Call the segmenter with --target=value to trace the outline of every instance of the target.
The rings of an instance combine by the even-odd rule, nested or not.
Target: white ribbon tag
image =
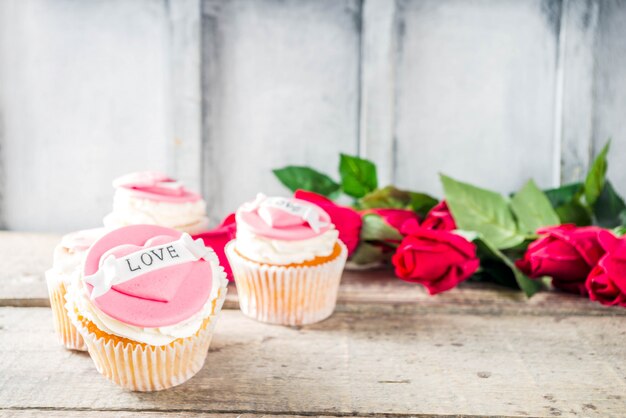
[[[302,205],[297,203],[292,200],[278,197],[274,197],[272,198],[266,198],[260,204],[259,215],[268,225],[273,226],[274,220],[270,212],[260,210],[264,207],[279,209],[291,215],[299,217],[309,224],[309,225],[316,233],[320,231],[321,228],[327,226],[328,224],[320,220],[320,215],[318,211],[314,206],[308,205]]]
[[[102,263],[97,272],[84,278],[85,282],[94,286],[91,295],[92,300],[105,294],[114,286],[126,282],[146,273],[168,267],[202,259],[211,262],[218,263],[217,254],[210,248],[206,247],[201,239],[193,240],[189,234],[183,233],[179,240],[151,247],[144,248],[119,258],[114,255],[109,255]]]
[[[157,182],[155,186],[180,192],[184,188],[183,184],[177,181],[166,181],[162,182]]]

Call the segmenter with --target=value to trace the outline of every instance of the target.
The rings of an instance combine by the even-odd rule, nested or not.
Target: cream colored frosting
[[[117,228],[130,225],[143,224],[157,225],[172,228],[193,234],[207,228],[209,220],[206,215],[206,203],[202,199],[191,202],[174,203],[165,201],[157,201],[141,198],[122,188],[118,188],[114,194],[113,211],[104,218],[104,225],[110,228]]]
[[[61,241],[55,248],[53,255],[53,266],[45,275],[51,279],[55,278],[69,284],[71,276],[82,264],[87,253],[90,245],[106,232],[106,228],[97,228],[89,230],[79,231],[63,236]],[[81,241],[80,245],[76,245],[76,240],[78,236]]]
[[[166,345],[179,338],[186,338],[195,334],[201,328],[203,321],[213,313],[213,303],[219,296],[227,291],[226,287],[228,282],[223,268],[216,262],[211,262],[212,272],[212,288],[209,298],[201,310],[192,316],[176,324],[157,328],[144,328],[130,325],[117,320],[104,313],[91,302],[81,274],[75,274],[66,296],[68,310],[73,309],[74,304],[83,316],[92,322],[100,329],[108,333],[151,345],[158,346]],[[216,311],[220,310],[220,306],[216,306]]]
[[[338,232],[334,227],[320,235],[313,238],[302,240],[290,240],[288,241],[268,238],[257,235],[245,228],[244,224],[238,224],[238,228],[236,236],[236,248],[239,253],[247,258],[257,262],[279,265],[285,265],[313,260],[317,257],[322,257],[329,256],[333,251],[338,239]]]

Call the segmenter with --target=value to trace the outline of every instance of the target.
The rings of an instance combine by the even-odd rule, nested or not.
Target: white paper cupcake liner
[[[195,334],[189,337],[177,340],[165,346],[155,346],[126,340],[122,341],[108,336],[98,336],[87,328],[87,319],[80,319],[74,305],[68,304],[68,308],[74,306],[69,312],[70,318],[83,337],[97,369],[100,373],[113,382],[129,390],[142,392],[163,390],[183,383],[192,377],[203,367],[217,320],[226,296],[227,289],[225,280],[219,292],[213,311],[210,316],[206,318],[201,329]]]
[[[58,273],[50,270],[46,272],[46,280],[48,288],[51,307],[53,318],[54,328],[61,344],[68,349],[82,351],[86,351],[87,348],[81,335],[71,321],[69,317],[65,306],[66,302],[65,296],[67,292],[67,289],[62,276]]]
[[[237,287],[240,309],[245,315],[262,322],[285,325],[305,325],[321,321],[327,318],[333,313],[336,303],[339,285],[347,256],[347,250],[344,244],[340,242],[341,252],[335,259],[315,266],[282,266],[262,264],[244,258],[235,251],[235,239],[227,244],[225,251],[229,261]]]

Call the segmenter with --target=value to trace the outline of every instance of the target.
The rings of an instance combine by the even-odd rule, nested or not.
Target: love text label
[[[123,283],[146,273],[172,266],[202,259],[212,262],[218,263],[217,257],[212,249],[206,247],[201,239],[193,240],[189,234],[183,233],[179,240],[168,243],[142,249],[118,258],[114,255],[109,255],[101,264],[97,272],[84,278],[85,282],[94,286],[90,297],[94,299],[105,294],[115,285]]]

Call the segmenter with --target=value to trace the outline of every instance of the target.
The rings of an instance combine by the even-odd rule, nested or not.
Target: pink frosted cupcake
[[[80,231],[65,235],[55,249],[53,259],[53,267],[46,272],[46,277],[53,317],[54,328],[62,345],[69,349],[85,351],[86,347],[82,338],[69,319],[65,308],[67,287],[79,272],[81,266],[88,249],[96,240],[107,231],[103,228],[92,229]]]
[[[227,244],[225,251],[231,266],[237,287],[240,307],[244,314],[260,321],[285,325],[296,325],[309,324],[320,321],[331,315],[335,307],[340,280],[347,256],[347,248],[338,238],[338,233],[326,212],[312,203],[294,198],[266,197],[260,194],[255,201],[243,205],[236,213],[237,230],[236,239]]]
[[[201,240],[194,240],[186,233],[158,226],[136,225],[114,230],[95,242],[87,254],[79,279],[73,282],[68,291],[66,307],[71,320],[82,336],[98,371],[112,381],[128,389],[138,391],[155,391],[181,384],[197,373],[203,366],[216,322],[227,291],[225,274],[213,250],[204,246]]]
[[[113,211],[104,218],[104,225],[109,228],[117,228],[130,225],[145,224],[162,226],[193,234],[206,230],[209,221],[206,215],[206,204],[199,194],[190,191],[181,184],[161,173],[148,171],[128,174],[116,179],[113,183],[115,190],[113,206]]]

